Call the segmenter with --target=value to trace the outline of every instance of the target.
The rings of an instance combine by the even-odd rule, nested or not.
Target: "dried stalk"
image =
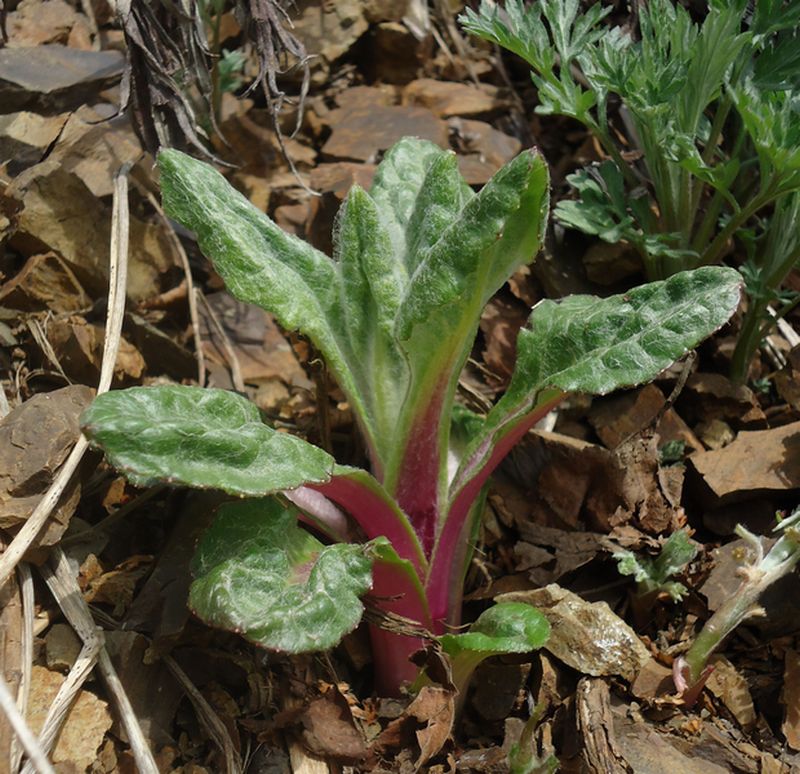
[[[56,774],[54,770],[48,761],[46,755],[41,748],[38,741],[31,731],[19,711],[9,688],[2,674],[0,674],[0,708],[7,718],[29,759],[33,772],[40,774]]]
[[[124,313],[129,234],[128,185],[127,174],[130,168],[126,163],[117,175],[115,182],[111,237],[108,311],[101,371],[97,394],[108,391],[112,382],[121,336]],[[88,447],[86,439],[81,436],[44,496],[6,550],[0,558],[0,586],[4,585],[20,561],[36,539],[62,495]]]

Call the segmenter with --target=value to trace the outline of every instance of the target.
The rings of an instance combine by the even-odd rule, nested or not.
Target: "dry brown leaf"
[[[344,763],[354,764],[366,755],[366,746],[362,736],[354,725],[352,718],[343,704],[325,696],[324,698],[314,699],[302,714],[300,719],[304,727],[302,739],[309,751],[324,758],[331,758]]]
[[[407,710],[407,714],[426,726],[416,731],[417,740],[420,746],[420,754],[415,763],[417,771],[423,766],[441,750],[449,738],[452,732],[455,714],[455,692],[449,689],[432,686],[424,686]]]
[[[128,608],[132,602],[135,589],[139,580],[150,572],[153,562],[153,556],[130,556],[112,570],[101,574],[90,581],[84,594],[85,600],[89,603],[104,603],[113,605],[112,615],[119,618]]]
[[[743,729],[748,730],[752,729],[756,722],[757,718],[749,688],[746,680],[727,659],[720,655],[716,655],[711,658],[709,663],[714,666],[714,670],[706,682],[706,686],[728,709]]]

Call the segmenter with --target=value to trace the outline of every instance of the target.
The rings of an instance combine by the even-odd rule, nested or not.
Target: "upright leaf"
[[[340,272],[332,260],[302,240],[285,232],[237,191],[212,167],[176,150],[164,150],[158,155],[163,203],[166,212],[196,234],[201,249],[211,260],[232,294],[243,301],[255,304],[273,313],[284,327],[301,331],[308,336],[325,356],[327,363],[358,413],[368,444],[372,445],[376,430],[369,425],[369,412],[365,404],[364,385],[359,385],[349,367],[354,358],[343,335],[347,310],[343,308]]]
[[[449,430],[448,417],[458,377],[474,340],[482,307],[519,264],[531,260],[538,250],[546,216],[548,200],[548,178],[546,164],[535,150],[523,153],[500,170],[475,197],[470,199],[434,243],[422,250],[398,312],[396,331],[409,360],[410,388],[396,432],[396,454],[390,459],[385,483],[414,524],[426,550],[431,549],[443,488]],[[451,161],[440,161],[426,179],[426,185],[435,183],[442,198],[453,192]],[[425,192],[425,200],[432,201],[438,191]]]
[[[464,568],[453,567],[449,559],[464,530],[469,508],[493,469],[540,416],[569,393],[578,392],[601,395],[622,387],[633,386],[649,381],[724,324],[737,309],[741,292],[741,275],[730,267],[704,267],[636,288],[624,294],[602,299],[589,296],[572,296],[557,302],[548,300],[538,303],[518,338],[516,367],[506,394],[489,413],[482,432],[469,449],[450,487],[450,507],[432,559],[427,583],[433,616],[447,608],[447,597]]]

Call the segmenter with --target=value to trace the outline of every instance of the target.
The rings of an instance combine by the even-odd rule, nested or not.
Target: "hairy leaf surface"
[[[203,488],[213,488],[237,495],[258,496],[312,482],[325,482],[330,478],[335,462],[326,452],[294,436],[277,432],[262,422],[257,407],[246,399],[228,391],[185,386],[168,385],[113,391],[100,395],[81,417],[83,432],[94,446],[103,449],[111,463],[136,484],[143,486],[164,482]]]
[[[733,269],[722,267],[704,267],[636,288],[622,295],[601,299],[589,296],[572,296],[557,302],[546,300],[536,306],[518,338],[516,367],[506,394],[488,414],[482,433],[472,442],[450,486],[450,507],[433,556],[427,584],[434,617],[445,607],[443,588],[454,588],[455,581],[445,579],[459,577],[464,568],[453,567],[450,558],[465,532],[465,524],[471,504],[495,467],[538,418],[565,395],[574,392],[602,395],[623,387],[633,386],[649,381],[726,323],[738,306],[742,284],[741,275]]]
[[[319,651],[332,647],[357,626],[364,611],[359,598],[371,588],[372,545],[340,544],[325,546],[297,525],[298,512],[269,498],[228,503],[220,507],[214,523],[201,539],[193,561],[194,581],[190,590],[189,603],[194,612],[209,624],[240,633],[253,642],[273,650],[295,653]]]
[[[650,283],[606,299],[577,295],[557,301],[544,300],[535,307],[525,328],[519,332],[517,363],[507,392],[487,417],[487,432],[492,434],[524,413],[535,409],[539,398],[554,391],[565,393],[579,392],[602,396],[622,387],[630,387],[649,381],[726,323],[738,306],[742,286],[741,275],[733,269],[722,267],[706,267],[674,275],[665,281]]]

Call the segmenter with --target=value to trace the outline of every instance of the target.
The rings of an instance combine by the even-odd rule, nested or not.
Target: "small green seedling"
[[[466,694],[466,689],[473,672],[482,661],[492,656],[516,653],[524,653],[541,648],[550,636],[550,624],[541,612],[525,603],[515,602],[501,602],[484,612],[470,627],[468,632],[461,634],[445,634],[438,638],[442,648],[450,657],[452,668],[452,681],[462,702]]]
[[[688,533],[684,530],[678,530],[670,535],[655,559],[637,557],[633,552],[625,550],[614,553],[614,558],[618,563],[618,572],[623,575],[632,576],[637,583],[637,596],[642,597],[649,597],[664,593],[668,594],[674,602],[680,601],[688,590],[679,582],[669,579],[680,572],[697,556],[698,548],[689,538]]]
[[[761,596],[768,587],[795,569],[800,557],[800,507],[787,518],[780,521],[774,530],[781,535],[771,548],[766,553],[763,540],[738,524],[735,532],[747,542],[752,553],[750,557],[742,557],[744,562],[738,573],[742,580],[738,588],[717,610],[706,623],[687,653],[674,662],[673,674],[676,687],[689,704],[695,700],[711,671],[707,664],[709,658],[727,636],[739,625],[750,618],[764,615],[764,610],[758,603]]]
[[[226,505],[198,547],[190,603],[197,616],[213,625],[236,631],[261,646],[291,652],[329,648],[357,625],[365,593],[382,612],[403,616],[438,636],[460,623],[464,577],[474,549],[488,478],[503,458],[539,419],[571,393],[603,394],[650,380],[727,321],[739,303],[741,276],[732,269],[706,267],[604,299],[582,296],[538,303],[518,338],[516,368],[506,393],[485,417],[472,413],[454,403],[459,377],[471,350],[485,304],[519,265],[533,259],[539,249],[548,210],[548,171],[537,150],[526,151],[503,167],[477,195],[461,178],[455,155],[421,139],[404,138],[385,155],[369,192],[354,185],[337,217],[333,259],[279,228],[226,182],[212,167],[171,149],[158,155],[165,211],[196,234],[200,245],[235,296],[272,312],[286,329],[302,331],[322,355],[354,413],[368,453],[369,470],[342,465],[322,449],[265,425],[256,406],[234,392],[178,386],[135,388],[101,395],[82,417],[83,431],[134,484],[160,482],[219,489],[245,499]],[[416,676],[408,655],[419,647],[421,639],[371,626],[378,691],[393,694]],[[311,539],[296,522],[311,523],[324,540]]]
[[[554,754],[545,752],[543,758],[536,749],[534,734],[547,705],[543,701],[533,707],[529,717],[524,726],[518,742],[512,746],[509,752],[509,774],[554,774],[558,769],[560,764]]]

